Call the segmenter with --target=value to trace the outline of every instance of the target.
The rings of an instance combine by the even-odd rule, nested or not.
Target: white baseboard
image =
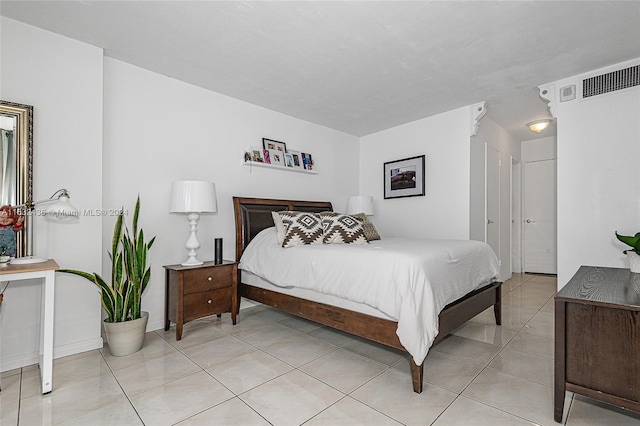
[[[164,320],[156,320],[158,321],[148,322],[146,330],[146,332],[154,331],[159,330],[163,330],[165,325],[164,324]]]
[[[96,338],[67,345],[55,347],[54,350],[54,359],[60,358],[71,355],[96,349],[99,349],[103,347],[103,338]],[[36,364],[39,362],[38,352],[34,352],[11,357],[0,360],[0,372],[8,371],[14,369]]]
[[[100,337],[97,338],[75,343],[69,345],[59,346],[54,348],[54,359],[76,354],[79,353],[102,348],[104,343],[103,339]]]

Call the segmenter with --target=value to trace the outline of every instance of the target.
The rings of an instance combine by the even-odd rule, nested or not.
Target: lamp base
[[[45,262],[48,260],[45,258],[38,257],[32,256],[26,256],[22,257],[16,258],[10,260],[10,263],[16,265],[25,264],[40,263]]]
[[[197,225],[199,218],[199,213],[190,213],[187,217],[189,222],[190,230],[190,235],[185,245],[188,253],[188,260],[181,264],[183,266],[194,266],[201,265],[204,263],[197,258],[197,250],[200,246],[199,242],[196,235],[197,231]]]
[[[196,266],[201,265],[205,262],[199,260],[196,258],[189,258],[189,259],[180,265],[185,266]]]

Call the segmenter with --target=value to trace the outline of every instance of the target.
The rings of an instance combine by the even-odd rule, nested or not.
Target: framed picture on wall
[[[266,149],[274,150],[279,151],[283,153],[287,152],[285,143],[269,139],[263,138],[263,148]]]
[[[278,150],[272,149],[268,150],[270,155],[270,164],[274,165],[283,166],[285,165],[284,160],[284,153]]]
[[[263,155],[264,163],[267,164],[271,164],[270,155],[269,150],[267,149],[263,149]]]
[[[425,155],[418,156],[384,163],[383,171],[384,183],[384,199],[408,197],[425,195]]]
[[[288,153],[291,154],[293,162],[293,168],[300,169],[304,169],[303,164],[301,156],[301,154],[299,151],[295,151],[289,150]]]
[[[291,153],[286,153],[284,154],[285,162],[285,166],[293,168],[294,166],[293,161],[293,157]]]
[[[251,160],[254,162],[264,163],[263,157],[263,154],[261,149],[256,147],[252,147],[251,150],[252,151]]]
[[[306,170],[313,170],[314,165],[312,155],[308,153],[301,153],[300,155],[302,160],[303,168]]]

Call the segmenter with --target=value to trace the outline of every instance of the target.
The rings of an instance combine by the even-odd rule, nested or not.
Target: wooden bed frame
[[[297,316],[395,348],[405,351],[396,334],[397,322],[368,315],[321,303],[315,302],[244,284],[239,278],[238,292],[240,296],[274,307]],[[270,199],[233,197],[236,229],[236,261],[240,259],[244,249],[248,244],[261,230],[274,225],[271,212],[275,211],[290,210],[316,212],[333,210],[330,202],[298,201]],[[445,307],[439,314],[439,333],[436,337],[434,345],[454,330],[489,307],[493,306],[497,325],[501,325],[501,282],[495,281],[466,295]],[[422,393],[423,365],[417,365],[411,357],[411,369],[413,388],[416,393]]]

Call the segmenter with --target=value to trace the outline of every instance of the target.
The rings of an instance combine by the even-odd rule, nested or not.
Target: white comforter
[[[298,246],[284,249],[277,244],[276,228],[268,228],[259,233],[244,250],[240,263],[240,268],[259,276],[278,286],[304,288],[369,305],[396,319],[398,323],[397,334],[401,343],[412,356],[418,366],[422,363],[438,332],[438,314],[445,306],[496,277],[499,270],[496,256],[487,244],[475,241],[447,240],[416,240],[387,238],[364,245],[327,244]]]

